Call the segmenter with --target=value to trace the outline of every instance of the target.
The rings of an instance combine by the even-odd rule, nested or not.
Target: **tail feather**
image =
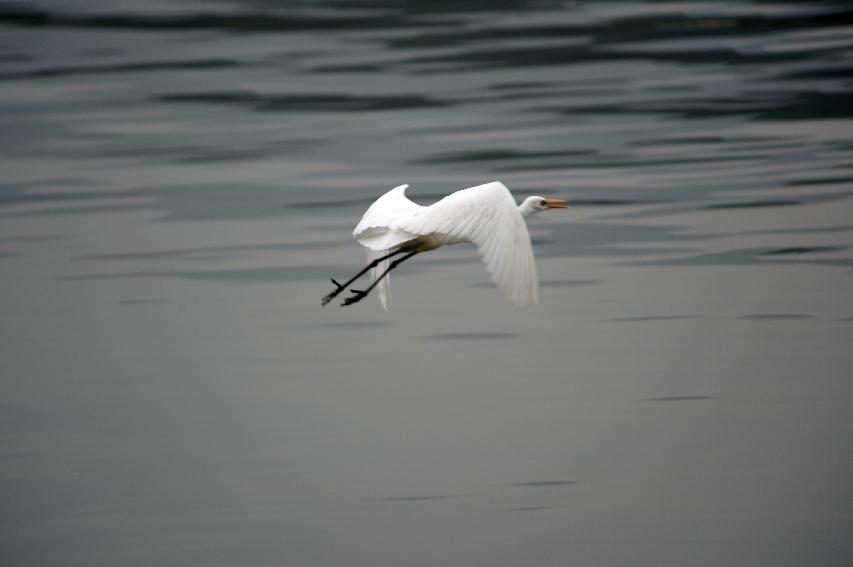
[[[391,304],[390,287],[390,276],[386,275],[376,286],[379,302],[381,306],[385,311],[389,310]],[[389,268],[390,260],[383,260],[374,268],[369,271],[371,283],[375,281],[378,276],[383,273]],[[390,250],[375,250],[367,249],[367,261],[371,262],[377,258],[390,254]]]

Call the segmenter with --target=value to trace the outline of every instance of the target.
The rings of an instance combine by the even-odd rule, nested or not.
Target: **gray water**
[[[853,14],[846,2],[391,2],[158,1],[35,1],[0,3],[0,396],[0,564],[14,566],[539,566],[837,566],[850,564],[853,527]],[[346,278],[365,261],[350,232],[368,203],[396,184],[410,183],[410,197],[427,204],[447,192],[499,178],[516,193],[570,198],[574,206],[530,219],[542,286],[540,306],[520,311],[502,299],[470,245],[440,250],[402,264],[393,282],[394,306],[385,314],[372,298],[350,307],[319,306],[331,278]]]

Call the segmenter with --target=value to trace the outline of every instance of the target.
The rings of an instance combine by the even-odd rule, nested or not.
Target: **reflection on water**
[[[742,316],[744,319],[757,320],[769,320],[810,319],[814,316],[806,314],[782,313],[772,313],[768,314],[750,314]]]
[[[4,501],[1,563],[68,565],[523,565],[533,563],[614,565],[805,565],[838,563],[849,556],[851,403],[850,278],[853,265],[853,10],[848,2],[484,2],[234,1],[169,2],[0,0],[0,264],[3,268],[0,337],[0,491]],[[383,191],[406,182],[415,201],[428,205],[449,191],[499,178],[516,192],[568,198],[570,210],[531,221],[543,304],[525,312],[504,304],[470,246],[441,250],[400,267],[389,315],[368,301],[347,309],[319,306],[332,278],[355,272],[365,259],[349,235],[360,213]]]

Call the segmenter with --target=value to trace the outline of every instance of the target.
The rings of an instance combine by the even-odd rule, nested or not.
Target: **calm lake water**
[[[454,2],[280,1],[40,1],[0,2],[0,492],[0,564],[12,566],[631,566],[839,566],[849,564],[853,545],[853,13],[850,2]],[[491,284],[471,245],[441,250],[403,264],[394,279],[394,307],[385,314],[373,298],[346,309],[319,306],[331,283],[358,270],[365,259],[349,233],[370,201],[397,184],[410,183],[410,197],[426,204],[453,190],[497,179],[520,197],[531,194],[571,198],[574,208],[540,214],[530,221],[542,284],[540,306],[514,309]]]

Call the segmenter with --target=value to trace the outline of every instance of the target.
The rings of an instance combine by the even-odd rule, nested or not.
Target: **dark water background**
[[[0,562],[4,565],[110,566],[119,565],[434,566],[439,565],[758,566],[848,565],[853,531],[853,15],[847,2],[392,2],[156,1],[43,2],[0,3],[0,285]],[[394,308],[386,315],[373,300],[345,309],[318,306],[330,276],[345,277],[364,261],[349,233],[369,201],[401,182],[420,201],[493,179],[501,179],[518,195],[568,196],[576,207],[530,220],[543,288],[539,307],[516,310],[492,287],[471,246],[443,250],[403,265],[394,281]]]

